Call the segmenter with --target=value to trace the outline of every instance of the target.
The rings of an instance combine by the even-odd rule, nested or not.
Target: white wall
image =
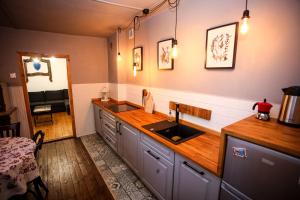
[[[91,102],[92,98],[100,98],[101,93],[100,92],[103,87],[108,87],[108,83],[91,83],[87,84],[73,84],[72,87],[73,96],[74,110],[75,117],[76,131],[76,136],[79,137],[81,136],[95,133],[95,124],[94,117],[93,106]]]
[[[20,123],[20,135],[23,137],[30,137],[30,131],[27,117],[27,113],[24,99],[24,95],[22,86],[10,86],[9,88],[8,86],[11,102],[12,106],[17,107],[17,119]]]
[[[46,58],[42,58],[45,59],[50,60],[51,65],[52,77],[52,83],[49,79],[49,76],[38,76],[28,77],[27,87],[29,92],[43,91],[52,90],[68,89],[67,70],[67,66],[66,59],[64,58],[56,58],[52,59]],[[33,63],[31,62],[27,64],[28,68],[27,68],[29,73],[36,72],[33,67]],[[47,72],[47,64],[43,62],[41,62],[41,67],[40,72]],[[28,58],[30,57],[24,56],[23,55],[23,60]]]
[[[141,95],[144,88],[151,92],[153,96],[154,101],[155,105],[155,110],[161,112],[165,114],[169,114],[169,102],[173,101],[207,109],[212,110],[211,120],[206,120],[185,114],[181,114],[180,118],[185,120],[220,132],[222,128],[240,120],[256,113],[258,111],[253,111],[252,107],[255,102],[251,100],[205,94],[186,91],[182,91],[178,90],[144,86],[131,84],[110,84],[110,90],[115,90],[110,92],[112,95],[112,97],[120,101],[125,100],[137,104],[141,105],[142,103]],[[271,117],[277,118],[280,106],[281,105],[273,103],[273,107],[271,110]],[[171,116],[175,116],[174,110]]]

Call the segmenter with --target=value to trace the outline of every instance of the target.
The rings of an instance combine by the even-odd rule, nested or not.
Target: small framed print
[[[133,61],[136,65],[136,70],[138,71],[142,71],[143,69],[143,47],[137,47],[133,49]]]
[[[41,76],[47,76],[49,77],[49,81],[51,82],[53,81],[52,76],[51,65],[50,60],[46,59],[40,59],[40,61],[38,63],[34,62],[33,58],[23,59],[24,64],[25,76],[26,82],[30,81],[29,80],[28,77]]]
[[[170,39],[168,39],[160,41],[157,44],[157,55],[158,65],[158,69],[163,70],[172,70],[174,67],[174,60],[171,55],[173,46],[173,43],[174,39],[172,38]]]
[[[206,48],[205,69],[233,69],[235,66],[236,51],[238,35],[238,21],[233,23],[227,24],[213,28],[207,29],[206,42]]]

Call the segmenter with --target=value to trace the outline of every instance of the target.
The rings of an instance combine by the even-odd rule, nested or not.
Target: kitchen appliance
[[[293,86],[291,87],[282,89],[282,90],[284,93],[282,100],[281,106],[278,119],[279,122],[285,124],[289,125],[294,126],[300,127],[300,86]]]
[[[128,111],[139,109],[139,108],[136,107],[128,104],[111,104],[113,105],[109,105],[107,108],[112,111],[116,113]]]
[[[276,199],[300,199],[300,159],[248,142],[229,136],[227,141],[227,145],[225,157],[224,172],[221,186],[220,199],[223,200],[246,200],[255,199],[259,200]]]
[[[167,120],[166,120],[142,126],[144,128],[158,135],[171,142],[175,144],[178,144],[188,140],[196,137],[204,133],[204,132],[201,131],[185,125],[176,123],[177,122],[171,122]]]
[[[258,106],[258,113],[256,114],[256,118],[262,120],[266,121],[270,119],[270,115],[269,115],[271,107],[272,109],[272,104],[268,103],[265,98],[263,102],[257,102],[254,104],[252,109],[255,110],[255,107]]]

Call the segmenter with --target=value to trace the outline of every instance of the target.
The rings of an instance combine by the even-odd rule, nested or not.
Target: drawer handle
[[[161,158],[155,155],[149,150],[147,150],[147,153],[153,157],[158,160]]]
[[[116,121],[116,132],[120,134],[118,135],[122,135],[121,130],[120,132],[120,127],[121,123],[118,121]]]
[[[206,174],[202,171],[199,171],[189,164],[189,163],[185,161],[182,163],[194,171],[201,175],[202,175]]]

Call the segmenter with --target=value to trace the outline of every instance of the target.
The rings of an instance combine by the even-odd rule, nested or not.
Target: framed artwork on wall
[[[157,44],[157,55],[158,69],[163,70],[172,70],[174,67],[174,60],[171,55],[172,55],[171,52],[172,52],[173,44],[174,39],[172,38],[170,39],[168,39],[160,41]]]
[[[136,65],[136,70],[138,71],[142,71],[143,69],[143,47],[137,47],[133,49],[133,61]]]
[[[233,23],[227,24],[213,28],[207,29],[206,40],[206,48],[205,69],[233,69],[235,65],[236,51],[238,35],[238,21]]]
[[[25,59],[23,60],[24,64],[26,80],[27,83],[28,81],[28,77],[41,76],[47,76],[49,77],[49,81],[52,82],[52,76],[51,65],[50,60],[44,59],[40,59],[39,62],[34,62],[33,58],[28,58],[30,59]],[[47,64],[45,65],[41,64],[43,63]],[[31,63],[33,64],[30,64]]]

